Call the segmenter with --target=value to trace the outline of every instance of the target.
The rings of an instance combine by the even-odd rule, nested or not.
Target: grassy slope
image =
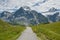
[[[7,23],[0,20],[0,40],[16,40],[16,39],[21,33],[25,28],[26,27],[16,25],[14,26]]]
[[[46,24],[42,25],[44,24],[41,25],[37,25],[31,28],[33,29],[36,34],[37,32],[37,36],[43,39],[43,37],[41,37],[43,33],[44,36],[45,34],[45,38],[49,40],[60,40],[60,22],[54,22],[56,23]],[[45,40],[45,39],[44,38],[44,40]]]

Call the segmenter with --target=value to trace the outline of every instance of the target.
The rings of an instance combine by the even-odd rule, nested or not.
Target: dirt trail
[[[37,36],[36,35],[32,30],[31,27],[26,27],[26,29],[22,34],[17,40],[38,40]]]

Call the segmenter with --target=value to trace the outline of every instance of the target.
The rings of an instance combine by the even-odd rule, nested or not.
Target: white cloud
[[[48,0],[48,1],[42,4],[40,4],[40,6],[35,6],[34,8],[32,5],[34,5],[36,2],[42,2],[43,0],[8,0],[8,1],[6,0],[7,2],[4,2],[4,1],[0,0],[0,3],[2,3],[2,4],[0,4],[0,8],[1,10],[6,10],[6,9],[9,9],[9,8],[12,9],[12,8],[18,8],[20,7],[26,5],[32,8],[30,8],[36,10],[36,11],[40,12],[40,11],[47,11],[49,8],[51,8],[51,7],[60,8],[60,0]],[[3,5],[3,3],[5,3],[5,5]],[[1,2],[2,1],[2,2]]]

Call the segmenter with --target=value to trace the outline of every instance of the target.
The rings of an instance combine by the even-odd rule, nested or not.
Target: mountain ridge
[[[42,13],[40,13],[34,10],[31,10],[30,7],[25,6],[25,7],[20,7],[19,9],[12,13],[5,11],[4,12],[0,13],[1,16],[0,17],[2,20],[5,20],[9,22],[14,24],[16,23],[16,24],[22,24],[22,25],[25,25],[25,22],[26,24],[32,24],[35,25],[35,24],[40,24],[40,23],[49,23],[49,22],[55,22],[60,20],[59,18],[60,18],[60,16],[58,16],[59,15],[59,12],[55,12],[57,9],[53,8],[49,10],[53,10],[53,12],[55,12],[53,15],[47,15],[47,16],[45,16]],[[51,12],[51,11],[48,11]],[[55,15],[56,15],[56,16]],[[54,17],[55,16],[55,17]],[[52,19],[53,18],[53,19]]]

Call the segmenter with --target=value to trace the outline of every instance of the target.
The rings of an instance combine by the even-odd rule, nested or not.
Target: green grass
[[[16,40],[21,34],[23,30],[24,32],[25,27],[19,25],[15,25],[15,26],[8,23],[4,22],[0,20],[0,40]]]
[[[60,40],[60,22],[56,22],[54,23],[47,24],[43,24],[39,25],[41,24],[37,25],[36,25],[32,27],[33,31],[37,34],[37,36],[43,40],[49,39],[47,40]],[[46,37],[41,37],[44,36]],[[42,36],[42,34],[43,34],[43,35]],[[46,39],[45,39],[45,38],[46,38]]]

